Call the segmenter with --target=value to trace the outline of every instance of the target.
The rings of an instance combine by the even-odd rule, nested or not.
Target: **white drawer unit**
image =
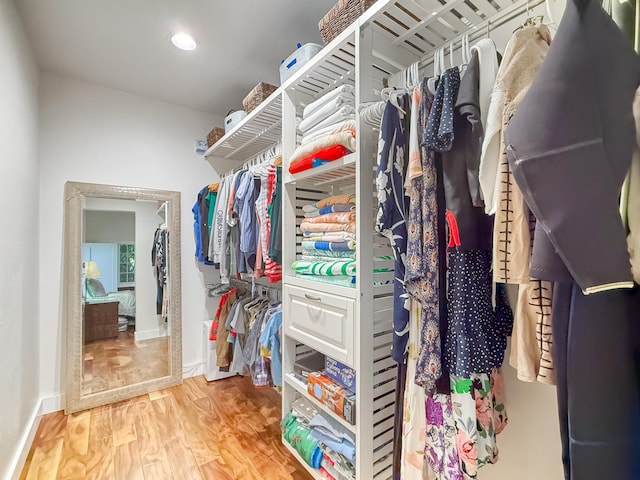
[[[286,334],[328,356],[354,367],[354,333],[355,301],[351,299],[315,290],[309,290],[285,284],[284,291],[283,321]]]

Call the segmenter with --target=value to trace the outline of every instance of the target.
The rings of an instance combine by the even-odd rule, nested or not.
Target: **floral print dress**
[[[407,354],[408,328],[409,318],[408,295],[405,288],[405,267],[407,247],[407,225],[406,218],[410,200],[405,194],[403,186],[405,172],[408,161],[408,119],[406,113],[409,109],[409,96],[403,96],[400,101],[401,109],[388,102],[383,113],[379,135],[376,184],[378,207],[375,229],[388,239],[394,253],[394,299],[393,322],[394,334],[391,352],[392,358],[399,363],[405,363]]]
[[[412,159],[421,158],[421,174],[410,180],[410,189],[409,216],[407,226],[407,255],[405,285],[410,295],[422,303],[422,312],[421,331],[415,377],[416,384],[425,388],[427,394],[435,393],[436,383],[442,374],[441,354],[439,289],[438,227],[436,190],[437,186],[437,175],[434,154],[424,149],[420,152],[409,152]],[[417,124],[411,126],[413,132],[422,132],[426,126],[434,97],[427,88],[426,78],[420,87],[418,109]]]

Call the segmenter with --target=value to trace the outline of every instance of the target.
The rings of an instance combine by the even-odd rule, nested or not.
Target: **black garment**
[[[637,420],[640,414],[637,365],[634,361],[640,351],[637,333],[640,320],[640,289],[611,291],[585,296],[576,283],[556,283],[554,287],[553,310],[553,353],[557,378],[557,389],[563,461],[566,478],[576,480],[636,480],[640,478],[635,458],[640,446],[640,436],[637,430]]]
[[[446,338],[446,350],[443,355],[450,374],[470,379],[473,374],[488,374],[502,365],[508,337],[511,331],[513,323],[513,316],[507,300],[504,285],[498,285],[495,311],[492,302],[491,250],[463,252],[451,248],[448,255],[448,334]]]
[[[625,233],[618,210],[620,188],[630,164],[635,144],[635,126],[632,110],[634,95],[640,81],[640,61],[618,28],[595,0],[569,1],[562,21],[538,75],[505,132],[508,160],[529,207],[538,220],[534,242],[531,273],[532,277],[555,282],[553,308],[554,359],[557,379],[560,422],[566,478],[574,480],[637,479],[639,471],[632,466],[639,437],[636,427],[639,411],[638,374],[634,360],[637,350],[629,341],[633,337],[630,326],[640,321],[636,291],[614,290],[585,296],[581,291],[594,291],[594,287],[620,282],[625,286],[633,285]]]
[[[450,150],[442,153],[444,191],[446,198],[446,208],[452,213],[457,225],[460,240],[459,251],[465,252],[475,250],[490,250],[492,246],[491,239],[493,226],[491,218],[485,214],[479,186],[479,169],[483,131],[480,117],[479,96],[479,63],[477,52],[473,51],[471,59],[461,80],[453,117],[454,140]]]
[[[633,99],[640,80],[640,60],[616,25],[595,0],[583,1],[580,8],[569,1],[562,21],[538,75],[505,132],[508,158],[515,178],[529,207],[539,221],[535,238],[536,244],[544,232],[549,238],[550,243],[534,245],[531,273],[534,278],[559,281],[550,275],[561,261],[583,291],[593,291],[594,287],[622,282],[631,287],[632,280],[625,230],[620,218],[618,201],[621,185],[629,167],[635,145],[635,126],[632,110]]]

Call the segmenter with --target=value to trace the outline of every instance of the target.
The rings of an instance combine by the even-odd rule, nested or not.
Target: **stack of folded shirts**
[[[303,234],[302,253],[306,260],[323,257],[333,259],[338,258],[346,258],[351,259],[355,258],[356,236],[356,228],[355,195],[336,195],[324,199],[314,204],[303,206],[304,217],[299,228]]]
[[[320,470],[323,475],[328,479],[341,480],[355,480],[356,478],[354,465],[343,455],[335,451],[320,441],[319,445],[323,453]]]
[[[351,469],[355,463],[356,452],[355,447],[355,439],[354,435],[343,427],[336,421],[331,418],[318,413],[309,423],[310,431],[310,437],[318,441],[323,451],[334,457],[334,461],[340,459],[337,454],[339,454],[346,459],[346,464],[351,464]],[[349,466],[345,466],[345,470],[350,470]]]
[[[296,276],[341,286],[355,287],[356,278],[356,264],[355,260],[356,240],[356,226],[355,195],[344,194],[328,197],[313,204],[303,206],[304,218],[299,226],[302,234],[301,255],[291,266]],[[373,258],[373,274],[393,271],[393,261],[392,257],[381,256]]]
[[[301,144],[289,159],[289,173],[297,173],[337,159],[355,151],[355,99],[353,86],[343,85],[329,92],[304,108],[302,120],[298,128],[302,136]]]
[[[341,284],[352,284],[355,272],[356,226],[355,195],[335,195],[303,207],[304,217],[300,226],[300,230],[303,236],[301,257],[293,263],[292,267],[297,276],[310,276],[318,278],[327,277],[335,277],[331,283],[337,281]]]

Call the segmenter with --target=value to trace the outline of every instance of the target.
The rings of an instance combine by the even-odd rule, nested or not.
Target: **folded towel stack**
[[[343,85],[331,91],[312,103],[306,106],[303,111],[303,118],[298,128],[302,136],[301,144],[295,151],[289,160],[289,171],[294,174],[320,165],[329,161],[335,160],[355,151],[356,146],[355,137],[355,101],[354,90],[351,85]]]
[[[315,203],[302,206],[304,217],[300,225],[300,230],[302,234],[301,255],[291,266],[296,276],[335,285],[355,287],[356,277],[356,218],[355,195],[345,194],[327,197]],[[380,256],[373,258],[373,274],[393,271],[393,258]]]
[[[335,195],[323,199],[315,203],[303,206],[304,218],[299,226],[302,234],[302,255],[293,263],[292,267],[297,276],[315,279],[329,278],[342,284],[353,286],[355,281],[356,218],[355,203],[355,195]]]

